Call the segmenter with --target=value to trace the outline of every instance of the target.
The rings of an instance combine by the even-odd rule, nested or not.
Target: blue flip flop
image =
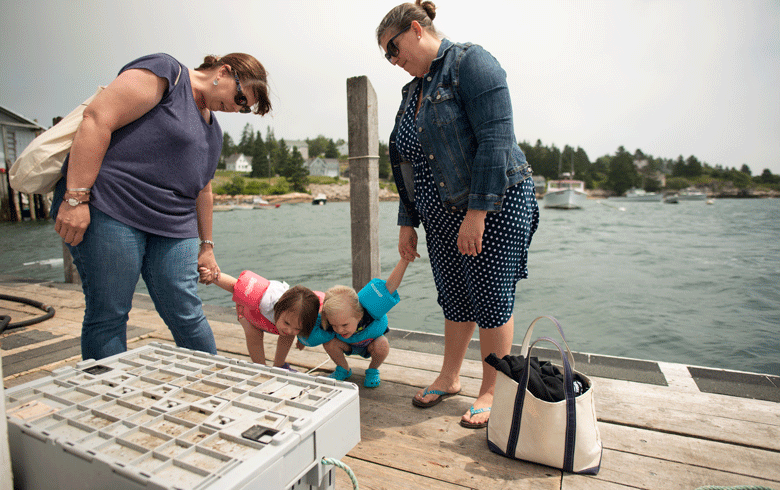
[[[460,421],[460,425],[466,428],[475,429],[485,428],[488,424],[488,420],[478,423],[474,423],[466,421],[462,419]],[[487,407],[479,409],[475,409],[473,405],[469,409],[470,414],[469,416],[470,418],[477,414],[491,411],[491,407]]]
[[[456,395],[461,391],[453,392],[447,392],[440,390],[433,390],[426,388],[423,394],[423,398],[430,394],[438,395],[438,397],[428,402],[424,402],[420,401],[414,396],[412,400],[412,404],[420,408],[428,408],[432,407],[436,405],[446,398],[451,397]]]
[[[365,372],[364,386],[368,388],[374,388],[379,386],[381,382],[379,370],[372,368],[367,368]]]

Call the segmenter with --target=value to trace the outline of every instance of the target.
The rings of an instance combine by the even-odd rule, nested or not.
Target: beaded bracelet
[[[200,245],[206,244],[210,244],[213,248],[215,246],[214,242],[211,240],[201,240],[200,243]]]

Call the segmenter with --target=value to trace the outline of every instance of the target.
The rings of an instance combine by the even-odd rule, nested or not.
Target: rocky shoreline
[[[308,189],[309,193],[291,193],[279,195],[267,195],[261,196],[267,201],[272,204],[311,202],[318,194],[325,194],[329,202],[348,202],[350,199],[350,186],[347,182],[346,184],[309,184]],[[214,202],[220,204],[252,204],[255,195],[238,195],[234,196],[224,195],[214,195]],[[392,201],[400,199],[398,194],[387,189],[379,188],[379,201]]]
[[[308,189],[309,193],[291,193],[279,195],[267,195],[261,196],[271,204],[311,202],[318,194],[325,194],[329,202],[348,202],[350,198],[350,184],[309,184]],[[707,188],[701,189],[711,198],[780,198],[780,193],[776,191],[741,189],[733,187],[725,187],[715,190]],[[254,195],[214,195],[214,202],[218,204],[252,204]],[[379,187],[379,201],[397,201],[399,198],[398,193]],[[615,194],[599,189],[587,191],[589,199],[604,199]]]

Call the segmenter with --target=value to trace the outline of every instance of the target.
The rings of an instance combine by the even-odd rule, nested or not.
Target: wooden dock
[[[604,448],[600,472],[595,476],[568,475],[552,468],[506,459],[488,451],[485,430],[463,429],[458,422],[477,395],[481,370],[477,354],[470,354],[464,364],[461,394],[425,411],[411,406],[414,393],[434,380],[441,363],[441,338],[393,329],[390,355],[381,369],[383,383],[376,390],[361,387],[367,362],[349,359],[355,373],[350,381],[360,385],[361,441],[343,460],[354,472],[362,489],[418,490],[589,489],[693,489],[704,486],[752,486],[780,489],[780,379],[776,376],[741,373],[658,362],[583,355],[576,355],[577,368],[593,377],[598,417]],[[54,317],[42,323],[8,330],[0,336],[5,388],[9,388],[49,375],[53,369],[73,365],[80,360],[80,336],[84,299],[79,286],[57,283],[36,283],[0,276],[0,294],[24,297],[49,304],[57,310]],[[129,322],[129,349],[155,342],[174,344],[171,336],[145,295],[137,295]],[[247,360],[243,331],[228,308],[206,307],[221,355]],[[327,373],[335,367],[321,348],[292,351],[288,359],[298,370]],[[14,323],[41,315],[41,311],[27,305],[0,300],[0,315],[10,315]],[[349,489],[353,487],[345,472],[338,470],[336,489]],[[524,328],[533,318],[530,313],[527,318],[517,318],[518,328]],[[274,353],[275,336],[268,336],[267,353]]]

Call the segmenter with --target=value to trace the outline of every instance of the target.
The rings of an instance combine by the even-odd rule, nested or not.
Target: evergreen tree
[[[265,145],[266,149],[266,153],[269,159],[269,176],[272,176],[279,172],[279,168],[277,165],[277,161],[278,143],[275,138],[274,133],[270,126],[268,126],[267,129]]]
[[[379,178],[384,179],[390,179],[392,176],[392,171],[391,164],[389,158],[389,146],[383,142],[379,142],[379,155],[378,168]]]
[[[262,139],[260,131],[257,131],[251,153],[252,159],[252,170],[250,176],[254,178],[266,177],[270,177],[268,161],[269,162],[266,146]]]
[[[294,147],[286,165],[286,175],[284,175],[290,183],[293,191],[300,192],[306,192],[307,188],[309,171],[304,166],[304,161],[302,155],[296,146]]]
[[[620,195],[624,194],[629,189],[638,185],[641,180],[634,164],[633,156],[629,153],[625,151],[624,147],[620,146],[611,161],[608,176],[608,184],[610,188]]]
[[[241,139],[236,149],[236,153],[241,153],[245,155],[251,155],[252,150],[254,142],[254,132],[253,127],[248,122],[244,127],[242,133]]]
[[[752,175],[752,173],[748,165],[744,163],[739,171],[750,176]]]
[[[336,145],[332,139],[328,140],[324,154],[324,158],[339,158],[339,152]]]
[[[288,171],[289,151],[284,139],[280,139],[277,144],[271,158],[273,165],[279,175],[286,177],[288,176]]]

